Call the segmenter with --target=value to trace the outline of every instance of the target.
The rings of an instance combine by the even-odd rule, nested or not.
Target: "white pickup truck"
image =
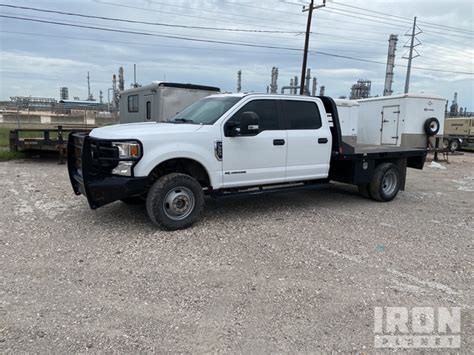
[[[422,169],[426,158],[426,150],[397,147],[358,145],[343,142],[336,104],[332,98],[262,94],[226,94],[210,96],[193,104],[165,123],[154,122],[118,125],[93,129],[90,134],[76,133],[70,135],[68,145],[68,169],[74,193],[85,195],[92,210],[121,199],[125,203],[145,203],[149,217],[156,224],[167,230],[174,230],[188,227],[198,220],[204,207],[205,196],[220,198],[302,189],[327,187],[331,180],[357,185],[361,194],[378,201],[390,201],[405,187],[406,167]]]

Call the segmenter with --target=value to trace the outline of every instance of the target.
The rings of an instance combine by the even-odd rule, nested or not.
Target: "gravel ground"
[[[162,232],[151,225],[143,206],[128,206],[118,202],[95,211],[89,209],[85,198],[73,196],[64,166],[57,165],[55,159],[0,162],[0,352],[130,352],[145,351],[168,352],[222,352],[245,353],[343,351],[374,351],[374,307],[399,306],[462,307],[461,353],[473,353],[473,317],[474,153],[461,156],[450,157],[450,164],[442,163],[446,170],[427,167],[423,171],[409,170],[406,191],[391,203],[382,204],[360,198],[353,187],[337,185],[328,190],[282,194],[220,202],[208,201],[204,218],[194,228],[176,232]]]

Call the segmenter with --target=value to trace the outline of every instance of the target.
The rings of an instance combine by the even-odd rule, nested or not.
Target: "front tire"
[[[167,230],[175,230],[188,228],[198,220],[204,208],[204,195],[202,187],[195,179],[188,175],[176,173],[172,173],[164,176],[157,180],[150,189],[147,196],[146,205],[148,214],[153,223]]]
[[[369,189],[370,195],[374,200],[382,202],[387,202],[393,200],[397,195],[399,191],[401,182],[399,170],[397,166],[391,163],[381,163],[375,170],[374,175],[370,184]]]

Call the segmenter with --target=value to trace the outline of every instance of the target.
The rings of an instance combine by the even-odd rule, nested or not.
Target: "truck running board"
[[[250,188],[245,190],[231,191],[227,190],[223,191],[214,191],[210,193],[210,197],[217,199],[236,198],[240,197],[255,196],[277,193],[291,192],[303,190],[311,190],[327,188],[332,185],[325,180],[324,182],[308,183],[286,184],[275,185],[264,187],[258,187]]]

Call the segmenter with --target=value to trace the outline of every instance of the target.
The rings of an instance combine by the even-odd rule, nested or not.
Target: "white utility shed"
[[[442,137],[444,124],[446,100],[439,96],[423,94],[405,94],[401,95],[378,97],[358,100],[359,106],[359,116],[357,134],[357,143],[362,144],[385,145],[408,147],[427,147],[427,135],[425,129],[425,122],[429,119],[435,117],[439,122],[439,130],[435,137]]]

